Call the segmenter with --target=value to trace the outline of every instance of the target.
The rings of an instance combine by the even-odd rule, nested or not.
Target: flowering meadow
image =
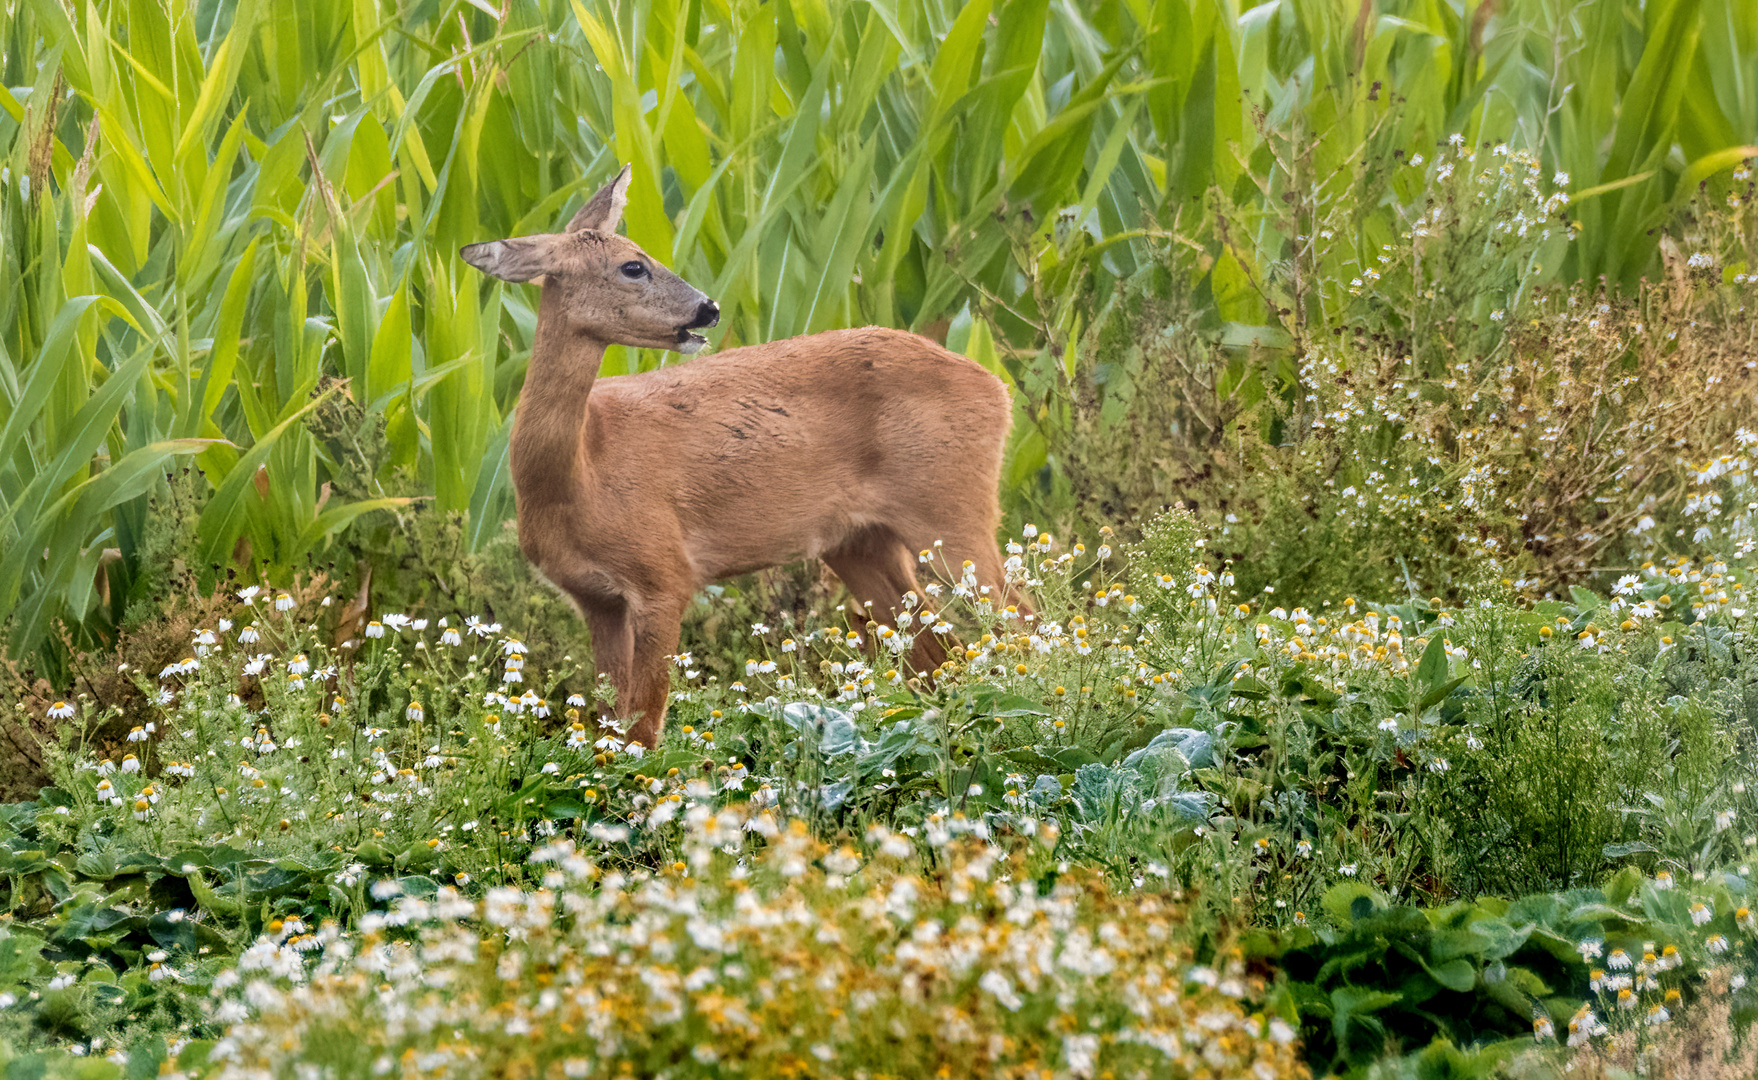
[[[1391,1051],[1479,1070],[1613,1052],[1628,1037],[1646,1054],[1707,1016],[1726,1029],[1757,1010],[1758,915],[1750,881],[1758,800],[1746,785],[1751,556],[1651,564],[1597,593],[1521,606],[1501,580],[1451,608],[1427,600],[1285,609],[1271,593],[1244,596],[1190,514],[1176,509],[1148,524],[1139,543],[1065,540],[1030,527],[1007,544],[1009,574],[1037,600],[1035,612],[998,607],[956,571],[864,625],[784,619],[747,627],[744,665],[724,680],[680,653],[670,723],[659,747],[626,743],[594,708],[602,691],[575,667],[536,670],[518,631],[477,617],[434,622],[388,613],[336,647],[321,632],[334,598],[300,590],[239,588],[176,664],[133,674],[151,710],[112,746],[88,739],[104,716],[87,700],[48,705],[66,734],[52,756],[53,786],[1,817],[12,922],[0,931],[6,1039],[35,1060],[196,1075],[615,1076],[1300,1076],[1376,1066]],[[939,634],[956,646],[936,673],[898,668],[916,634]],[[1736,458],[1711,488],[1747,491],[1752,460]]]

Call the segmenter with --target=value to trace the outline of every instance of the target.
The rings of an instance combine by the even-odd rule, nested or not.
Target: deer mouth
[[[678,351],[688,354],[699,350],[707,343],[707,339],[702,335],[694,333],[687,329],[680,328],[677,332],[675,346]]]

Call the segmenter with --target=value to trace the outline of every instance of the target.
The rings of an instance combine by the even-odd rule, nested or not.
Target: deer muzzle
[[[685,330],[690,330],[713,327],[717,325],[719,317],[719,307],[714,301],[705,299],[699,306],[694,320],[681,328]]]
[[[678,328],[676,335],[676,348],[681,352],[688,354],[694,353],[706,344],[706,338],[692,331],[699,329],[713,327],[718,323],[719,315],[718,304],[705,298],[699,305],[692,321]]]

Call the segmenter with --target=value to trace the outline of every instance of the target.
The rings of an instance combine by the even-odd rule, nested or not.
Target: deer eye
[[[628,279],[637,280],[649,274],[647,267],[641,261],[630,261],[623,264],[620,268],[622,274]]]

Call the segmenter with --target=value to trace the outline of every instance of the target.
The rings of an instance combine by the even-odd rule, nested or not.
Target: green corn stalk
[[[1007,475],[1024,486],[1042,469],[1059,386],[1076,375],[1092,297],[1156,265],[1155,246],[1173,243],[1216,341],[1290,340],[1347,309],[1333,288],[1400,238],[1411,179],[1395,177],[1389,202],[1371,169],[1460,133],[1476,144],[1510,142],[1570,176],[1584,230],[1554,274],[1629,285],[1657,267],[1656,236],[1681,198],[1758,145],[1758,14],[1743,0],[1505,0],[1492,6],[1443,0],[1092,0],[452,0],[412,9],[375,0],[0,0],[0,405],[0,614],[14,655],[42,647],[58,619],[101,638],[141,572],[139,541],[163,470],[194,460],[206,478],[197,556],[211,569],[248,553],[247,575],[282,581],[352,527],[377,527],[416,495],[468,516],[471,543],[485,542],[512,511],[505,453],[535,324],[534,290],[485,281],[455,258],[460,244],[557,228],[589,189],[625,161],[635,165],[628,234],[722,303],[721,348],[871,321],[940,334],[1021,388],[1022,411]],[[383,434],[383,456],[359,461],[318,441],[308,419],[343,403]],[[1272,391],[1279,375],[1235,365],[1223,382],[1241,400]],[[1310,224],[1345,207],[1352,225],[1323,249],[1310,243]],[[612,349],[607,374],[650,369],[670,355]],[[335,496],[342,478],[362,480],[364,496]]]

